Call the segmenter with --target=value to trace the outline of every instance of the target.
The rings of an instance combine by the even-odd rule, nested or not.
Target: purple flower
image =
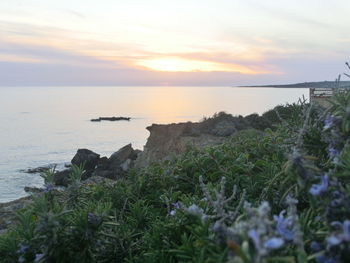
[[[261,238],[259,234],[256,229],[251,229],[250,231],[249,229],[248,235],[251,239],[252,240],[257,251],[259,251],[260,254],[264,254],[268,251],[266,250],[271,250],[278,249],[284,245],[284,240],[281,238],[277,237],[273,237],[266,240],[263,244],[263,246],[261,246]]]
[[[264,247],[268,249],[277,249],[283,246],[284,244],[284,240],[281,238],[280,238],[275,237],[271,238],[264,242]]]
[[[194,204],[191,205],[191,206],[186,209],[187,213],[191,214],[191,215],[200,217],[201,219],[204,215],[204,213],[203,209]]]
[[[342,241],[340,237],[334,235],[334,236],[327,237],[327,244],[330,246],[335,246],[339,245]]]
[[[55,186],[51,184],[45,184],[44,192],[49,192],[55,189]]]
[[[261,249],[260,248],[260,237],[257,231],[255,230],[257,229],[251,229],[250,231],[249,229],[248,235],[252,240],[257,250]]]
[[[336,246],[343,242],[350,242],[350,222],[349,220],[345,220],[343,223],[336,221],[331,224],[334,227],[338,227],[341,232],[336,234],[334,234],[326,238],[327,242],[328,245],[332,247],[332,246]]]
[[[283,210],[278,216],[274,215],[274,220],[277,222],[276,229],[279,235],[281,235],[284,239],[288,241],[292,241],[294,238],[294,231],[290,228],[292,228],[292,218],[290,217],[284,218],[285,210]]]
[[[37,254],[36,253],[34,262],[39,262],[43,259],[44,255],[45,254],[43,254],[39,253],[41,254]]]
[[[174,209],[169,212],[169,215],[174,216],[176,214],[176,210],[180,208],[180,206],[178,202],[174,202],[176,203],[172,203],[171,205]]]
[[[168,215],[175,216],[176,212],[176,210],[172,210],[168,213],[170,214]]]
[[[336,149],[334,147],[330,147],[329,146],[328,151],[330,157],[333,161],[333,163],[338,164],[339,162],[339,158],[340,152]]]
[[[350,241],[350,222],[349,220],[345,220],[343,224],[343,239],[348,242]]]
[[[328,150],[329,153],[331,157],[338,156],[340,154],[338,150],[337,151],[334,147],[330,147]]]
[[[327,191],[329,183],[329,179],[327,174],[326,174],[322,176],[321,175],[321,180],[320,184],[313,184],[310,189],[309,191],[310,193],[311,194],[315,196],[319,195]]]
[[[324,129],[328,129],[332,127],[335,123],[336,119],[333,115],[330,114],[329,113],[324,121]]]

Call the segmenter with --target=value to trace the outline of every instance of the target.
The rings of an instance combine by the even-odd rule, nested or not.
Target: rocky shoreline
[[[252,114],[245,117],[239,116],[236,117],[225,113],[218,113],[212,117],[199,122],[176,123],[164,125],[153,124],[146,129],[151,133],[144,147],[143,151],[134,149],[130,143],[113,153],[110,157],[102,156],[88,149],[79,149],[71,161],[71,164],[66,166],[67,168],[60,171],[55,171],[53,179],[55,186],[65,188],[71,183],[70,174],[72,170],[71,165],[81,166],[85,167],[82,177],[82,181],[97,183],[106,180],[112,182],[127,175],[128,171],[132,168],[140,169],[146,167],[152,163],[172,158],[172,156],[183,153],[187,147],[195,147],[200,148],[212,146],[223,143],[226,139],[240,130],[249,129],[263,130],[266,128],[272,128],[277,121],[271,121],[265,116],[260,116],[257,114]],[[0,204],[0,234],[14,222],[16,212],[32,201],[30,196],[10,202]],[[54,168],[53,166],[46,166],[26,170],[30,173],[41,173]],[[45,189],[26,187],[25,190],[33,194],[39,194]]]

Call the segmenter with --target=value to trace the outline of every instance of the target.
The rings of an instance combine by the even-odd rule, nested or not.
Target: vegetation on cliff
[[[134,169],[116,182],[81,183],[82,168],[74,167],[72,174],[72,182],[64,192],[52,186],[52,173],[45,173],[46,190],[43,194],[35,196],[32,204],[18,214],[18,223],[0,237],[0,262],[233,262],[346,262],[350,255],[350,190],[349,186],[350,156],[350,93],[336,94],[329,109],[303,103],[280,107],[278,111],[270,111],[271,118],[278,118],[279,122],[273,129],[267,128],[264,132],[254,129],[240,130],[220,145],[201,149],[190,149],[173,160],[154,164],[144,169]]]

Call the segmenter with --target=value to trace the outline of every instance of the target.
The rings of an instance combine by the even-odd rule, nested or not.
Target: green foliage
[[[332,219],[328,213],[329,205],[334,199],[331,192],[324,192],[321,200],[310,194],[311,187],[319,182],[321,174],[328,173],[339,180],[341,191],[333,184],[327,191],[340,191],[343,195],[343,201],[350,196],[349,178],[350,162],[349,133],[350,116],[349,111],[350,96],[348,93],[334,98],[332,107],[325,112],[316,106],[311,109],[304,103],[277,107],[265,113],[262,118],[252,115],[246,117],[249,122],[256,123],[256,128],[238,131],[223,144],[202,149],[190,149],[172,160],[152,165],[145,169],[133,170],[115,183],[85,184],[81,183],[82,167],[73,167],[71,185],[64,191],[47,187],[45,192],[33,198],[33,203],[18,214],[18,223],[0,237],[0,257],[3,262],[167,262],[281,262],[306,262],[306,256],[311,263],[319,255],[332,256],[323,244],[319,252],[315,252],[309,247],[312,241],[323,242],[333,231],[330,223],[335,220],[342,222],[349,219],[349,209],[342,203],[343,209],[332,209]],[[273,223],[272,215],[277,215],[286,207],[285,200],[289,194],[298,200],[297,211],[302,243],[286,243],[284,247],[267,255],[259,255],[251,237],[246,233],[238,234],[229,239],[219,236],[214,228],[216,218],[212,217],[204,220],[188,213],[185,208],[195,204],[198,210],[214,216],[217,211],[203,194],[203,186],[213,198],[218,193],[229,196],[235,188],[237,194],[253,207],[261,207],[262,201],[268,201],[271,210],[265,218],[270,230]],[[224,223],[233,226],[250,222],[248,210],[242,208],[241,198],[233,198],[224,211],[234,211],[237,207],[238,217]],[[338,129],[339,133],[332,145],[340,152],[337,160],[329,153],[330,137],[331,130],[324,130],[324,122],[328,113],[335,117],[333,133]],[[45,185],[52,184],[53,171],[44,174]],[[223,112],[218,117],[227,118]],[[258,210],[252,207],[254,216]],[[199,183],[199,178],[203,179],[203,184]],[[225,189],[222,181],[225,176]],[[207,123],[214,121],[208,118]]]

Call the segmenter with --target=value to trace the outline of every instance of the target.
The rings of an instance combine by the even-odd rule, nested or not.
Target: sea
[[[149,135],[146,127],[154,123],[163,124],[193,121],[199,121],[205,117],[209,117],[218,112],[224,111],[233,115],[247,115],[253,113],[262,113],[278,105],[289,103],[296,103],[301,98],[309,99],[309,90],[302,88],[253,88],[231,87],[173,87],[166,86],[162,87],[0,87],[0,203],[14,200],[27,195],[24,190],[24,186],[37,187],[43,186],[43,180],[39,174],[27,174],[23,170],[49,165],[56,165],[62,167],[69,162],[79,148],[86,148],[107,157],[125,145],[131,143],[134,148],[142,150]],[[130,121],[114,121],[90,122],[94,118],[110,116],[132,117]]]

